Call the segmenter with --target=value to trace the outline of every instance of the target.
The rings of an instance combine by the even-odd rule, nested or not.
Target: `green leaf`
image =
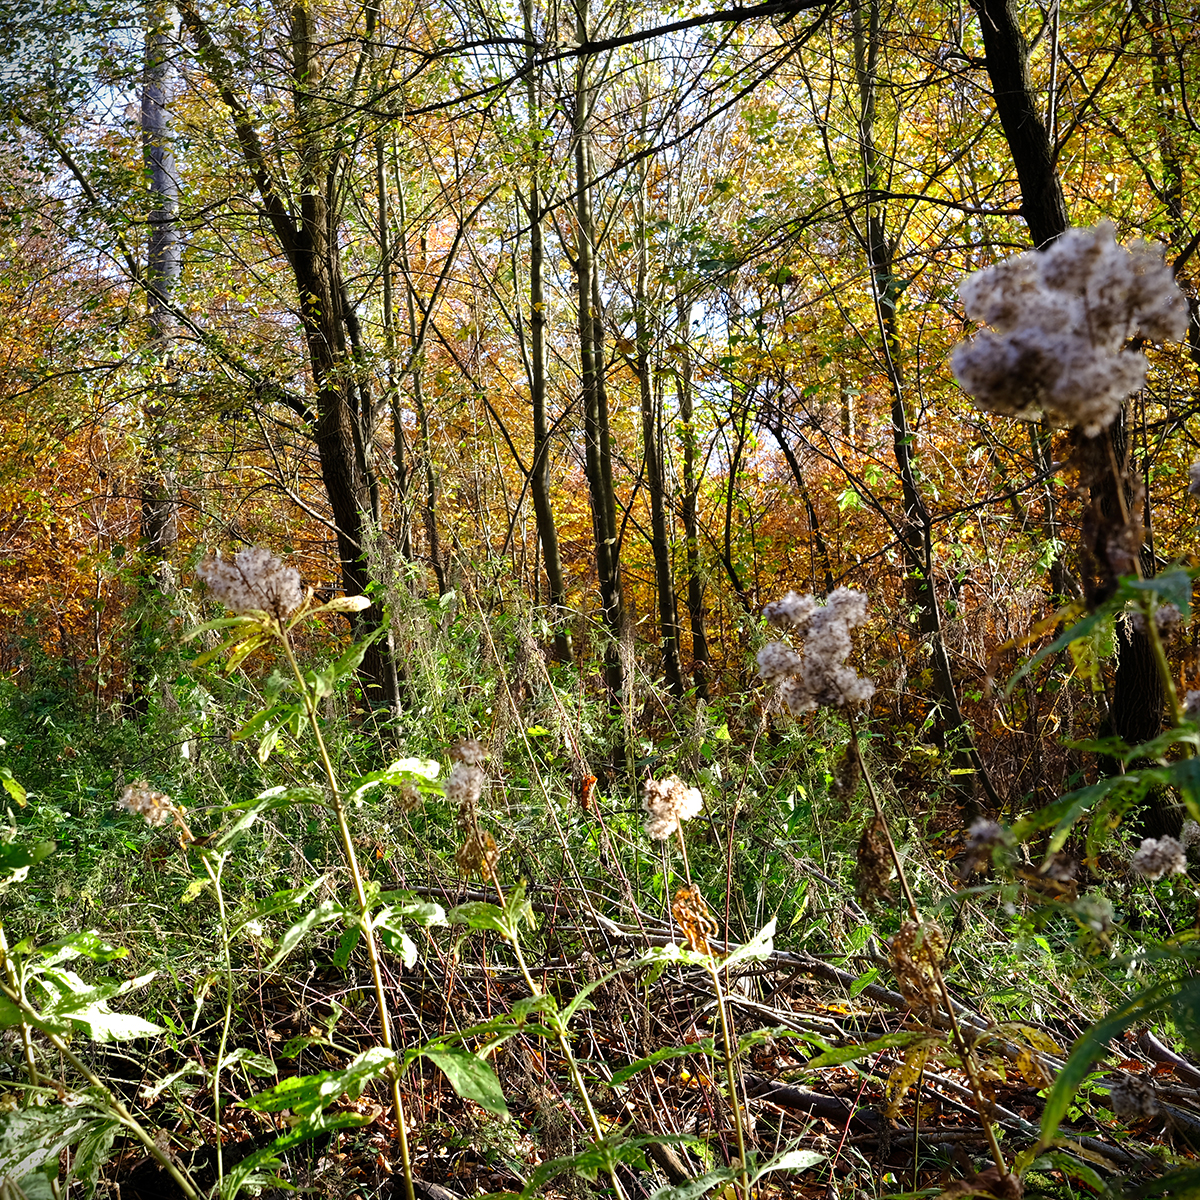
[[[231,924],[234,932],[240,931],[249,923],[262,920],[290,908],[295,908],[326,883],[329,877],[323,875],[300,887],[277,891],[248,910],[244,910],[235,916]]]
[[[371,606],[372,602],[369,597],[361,595],[339,597],[311,610],[304,614],[305,618],[327,613],[354,613],[363,611]]]
[[[1081,1160],[1060,1150],[1051,1150],[1033,1163],[1034,1168],[1043,1170],[1056,1169],[1060,1171],[1068,1178],[1083,1183],[1098,1196],[1104,1196],[1108,1191],[1107,1185],[1096,1170]]]
[[[0,766],[0,783],[12,798],[19,806],[24,807],[27,802],[27,793],[25,789],[13,776],[10,770],[6,767]]]
[[[359,803],[367,792],[379,786],[402,786],[406,784],[415,784],[423,791],[436,792],[441,790],[433,784],[441,770],[438,761],[417,758],[399,759],[383,770],[368,773],[355,781],[348,794],[348,802]]]
[[[320,925],[343,919],[350,914],[356,916],[335,900],[327,899],[306,913],[287,930],[280,942],[275,954],[266,967],[267,972],[274,970],[300,943],[308,932]]]
[[[712,1057],[716,1054],[713,1038],[706,1038],[693,1045],[665,1047],[614,1072],[608,1086],[616,1087],[622,1084],[639,1072],[660,1062],[695,1054],[705,1054]]]
[[[56,850],[56,843],[52,841],[44,841],[28,846],[17,843],[0,843],[0,885],[23,882],[31,868]]]
[[[819,1069],[855,1061],[865,1057],[870,1057],[884,1050],[891,1049],[903,1049],[923,1041],[931,1041],[929,1034],[917,1031],[905,1031],[884,1035],[867,1043],[828,1049],[817,1057],[806,1062],[805,1069]]]
[[[469,1051],[446,1048],[439,1049],[425,1048],[420,1053],[436,1064],[444,1073],[459,1096],[477,1103],[486,1110],[498,1115],[508,1116],[508,1111],[499,1082],[491,1065]]]
[[[751,1183],[756,1182],[770,1172],[783,1170],[790,1171],[804,1171],[823,1161],[826,1156],[821,1153],[798,1149],[791,1149],[783,1152],[757,1167],[751,1166]]]
[[[0,1179],[7,1177],[20,1183],[27,1195],[34,1194],[25,1183],[28,1178],[35,1187],[34,1172],[50,1171],[42,1179],[57,1175],[57,1166],[62,1151],[72,1146],[81,1147],[85,1162],[74,1163],[72,1175],[84,1181],[89,1193],[94,1191],[99,1168],[107,1158],[116,1132],[121,1127],[118,1120],[78,1095],[71,1095],[68,1103],[49,1103],[8,1111],[0,1125]]]
[[[776,919],[772,918],[753,938],[739,947],[727,956],[721,965],[726,969],[746,961],[760,961],[769,957],[773,952],[773,938],[776,926]]]
[[[1094,1062],[1107,1052],[1107,1043],[1131,1025],[1143,1020],[1166,1005],[1180,990],[1179,981],[1170,981],[1148,988],[1108,1014],[1080,1038],[1054,1084],[1046,1100],[1041,1123],[1041,1146],[1051,1144],[1059,1125],[1064,1117],[1077,1090],[1089,1073]]]
[[[352,1100],[358,1098],[368,1083],[385,1075],[397,1058],[393,1052],[377,1045],[358,1055],[345,1069],[286,1078],[274,1087],[242,1101],[243,1106],[259,1112],[277,1112],[289,1110],[302,1117],[319,1112],[345,1094]]]
[[[874,983],[879,976],[880,972],[877,968],[872,967],[858,977],[849,987],[848,993],[851,998],[858,996],[867,987]]]
[[[228,1170],[220,1186],[220,1200],[234,1200],[246,1186],[290,1186],[273,1174],[274,1170],[282,1166],[280,1153],[309,1141],[323,1133],[370,1124],[374,1118],[371,1114],[348,1112],[331,1114],[319,1109],[310,1113],[267,1146],[242,1160]]]

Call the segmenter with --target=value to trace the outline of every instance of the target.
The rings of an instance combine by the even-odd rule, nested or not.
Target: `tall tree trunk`
[[[685,691],[679,660],[679,638],[677,608],[672,570],[670,537],[668,531],[666,486],[662,463],[662,437],[660,407],[657,400],[651,357],[650,297],[648,288],[649,262],[646,163],[644,159],[639,168],[639,188],[637,198],[637,264],[635,306],[636,340],[636,361],[641,409],[646,484],[651,508],[651,544],[655,574],[664,679],[672,696],[682,700]],[[642,102],[642,138],[646,137],[647,101]]]
[[[170,111],[171,49],[175,42],[176,22],[174,9],[167,3],[155,2],[148,11],[141,113],[143,150],[155,209],[150,214],[146,277],[154,366],[146,412],[148,435],[143,465],[141,538],[153,581],[161,588],[170,587],[170,555],[176,541],[178,504],[173,449],[177,436],[166,386],[174,348],[175,326],[172,307],[181,272],[181,246],[178,225],[179,182],[174,154]]]
[[[582,401],[584,418],[585,468],[592,510],[596,565],[603,623],[608,635],[605,651],[606,686],[613,704],[621,702],[624,688],[624,673],[619,644],[624,632],[625,613],[620,564],[620,550],[612,472],[611,437],[604,367],[603,326],[599,281],[595,263],[596,231],[593,209],[593,177],[589,140],[591,92],[587,82],[587,60],[582,58],[577,69],[575,97],[574,130],[577,202],[576,219],[578,239],[576,265]],[[577,9],[577,40],[585,43],[588,37],[586,0]]]
[[[573,657],[570,634],[567,624],[566,590],[555,520],[550,500],[549,471],[551,442],[547,416],[546,357],[546,302],[544,284],[544,220],[541,182],[542,120],[533,65],[533,0],[524,0],[523,9],[525,37],[530,44],[526,84],[527,113],[532,136],[528,212],[530,231],[530,323],[529,372],[533,450],[530,485],[538,539],[554,620],[555,657],[566,663]]]
[[[707,700],[709,661],[704,610],[704,590],[699,557],[697,450],[693,405],[693,371],[688,300],[678,296],[676,303],[677,338],[680,347],[681,361],[675,375],[682,452],[681,456],[682,492],[680,499],[680,518],[684,529],[687,578],[687,602],[691,639],[693,683],[698,697]]]
[[[1016,0],[970,0],[980,19],[987,69],[996,106],[1021,187],[1022,209],[1034,247],[1045,248],[1067,231],[1069,223],[1064,196],[1055,167],[1055,152],[1037,105],[1028,67],[1028,46],[1018,21]],[[1087,476],[1091,495],[1085,522],[1085,560],[1091,559],[1090,579],[1085,579],[1085,592],[1094,603],[1103,599],[1115,585],[1116,576],[1137,566],[1142,537],[1140,519],[1130,511],[1130,502],[1140,483],[1129,475],[1124,413],[1107,430],[1092,438],[1075,435],[1075,454]],[[1119,635],[1120,664],[1114,679],[1109,718],[1112,733],[1131,743],[1142,742],[1161,728],[1164,697],[1146,633],[1121,629]],[[1138,545],[1125,562],[1111,559],[1108,547],[1122,545],[1126,553],[1131,537]],[[1109,536],[1126,517],[1137,522],[1137,534],[1131,528],[1120,536]]]
[[[939,711],[936,727],[938,742],[952,750],[954,768],[950,780],[969,809],[973,804],[970,780],[973,775],[995,805],[998,801],[960,706],[944,634],[933,572],[930,516],[919,487],[915,468],[914,435],[910,420],[903,373],[897,309],[899,294],[881,194],[882,166],[875,142],[876,94],[880,28],[879,0],[855,0],[852,6],[856,71],[860,103],[860,142],[867,207],[865,226],[860,230],[870,262],[881,351],[892,395],[891,411],[894,455],[901,484],[903,515],[899,523],[899,539],[921,635],[931,651],[934,689]]]
[[[170,108],[172,76],[171,51],[176,42],[176,13],[169,3],[153,0],[147,12],[140,120],[144,159],[154,208],[150,214],[145,276],[150,334],[148,349],[152,360],[144,410],[145,436],[141,457],[140,502],[140,544],[146,609],[139,619],[136,640],[141,654],[133,669],[133,709],[141,715],[147,714],[154,671],[150,660],[159,623],[152,609],[154,596],[173,590],[174,581],[171,561],[177,539],[178,496],[175,448],[179,436],[169,385],[176,331],[172,307],[181,274],[181,246],[178,225],[179,182],[174,154]]]

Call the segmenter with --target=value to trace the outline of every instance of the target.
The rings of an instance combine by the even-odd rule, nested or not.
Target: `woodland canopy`
[[[1200,626],[1190,622],[1200,490],[1200,15],[1179,1],[851,0],[659,4],[638,0],[247,0],[11,0],[0,20],[0,714],[13,826],[60,846],[48,865],[0,855],[14,885],[78,848],[78,873],[1,909],[36,927],[87,927],[93,907],[136,903],[112,856],[136,848],[169,911],[216,896],[219,951],[195,969],[193,1037],[214,978],[229,986],[209,1084],[217,1186],[223,1181],[221,1079],[233,1079],[241,955],[263,960],[344,918],[329,970],[370,969],[380,1037],[334,1080],[351,1104],[372,1079],[392,1089],[388,1148],[412,1200],[413,1161],[437,1141],[396,1033],[387,963],[418,961],[403,920],[459,922],[496,944],[525,998],[513,1031],[545,1016],[546,1058],[521,1060],[541,1122],[560,1083],[587,1149],[567,1165],[620,1196],[644,1147],[682,1196],[704,1166],[743,1196],[782,1194],[752,1180],[741,1117],[752,1098],[725,1015],[736,962],[784,962],[755,932],[774,912],[819,948],[804,970],[854,996],[910,1006],[895,1026],[830,1034],[808,1067],[846,1071],[853,1037],[892,1064],[886,1118],[893,1122],[927,1064],[955,1075],[988,1140],[975,1193],[999,1196],[1029,1166],[1088,1182],[1048,1154],[1091,1062],[1135,1020],[1095,1026],[1083,1054],[1008,1024],[1054,1013],[1176,1012],[1174,1032],[1200,1050],[1193,965],[1162,905],[1130,901],[1130,928],[1165,940],[1136,953],[1083,880],[1129,870],[1182,905],[1197,718]],[[663,1167],[695,1130],[629,1113],[642,1144],[618,1152],[612,1121],[591,1101],[545,964],[562,959],[580,989],[636,928],[654,967],[696,972],[716,1005],[679,1021],[669,1053],[641,1024],[630,1073],[708,1040],[713,1079],[699,1070],[718,1149]],[[952,944],[990,869],[988,925],[997,976],[954,983],[979,1019],[951,1001],[949,943],[920,911],[957,904]],[[1055,991],[998,1003],[1053,920],[1071,926],[1087,964]],[[508,1113],[491,1071],[494,1027],[468,1048],[433,1039],[419,1052],[485,1113]],[[13,974],[0,994],[0,1024],[23,1031],[17,1073],[45,1092],[34,1043],[68,1029],[32,1013]],[[1030,1084],[1008,1134],[1043,1133],[1026,1163],[999,1144],[981,1090],[1009,1069]],[[567,943],[543,940],[540,982],[522,957],[518,925],[557,912],[547,877],[574,888]],[[329,884],[325,854],[346,857],[340,891],[275,943],[261,929]],[[1075,253],[1127,273],[1126,290],[1067,278]],[[271,812],[280,832],[243,863],[227,841]],[[1013,1052],[994,1078],[970,1031],[986,1028]],[[256,904],[249,936],[224,906],[234,880]],[[486,963],[470,989],[481,1031],[494,1016]],[[767,633],[769,621],[825,647],[806,660]],[[805,1171],[830,1151],[804,1146],[762,1172]],[[316,1099],[293,1109],[307,1136],[331,1136]],[[1105,1119],[1149,1117],[1119,1086]],[[433,992],[450,1013],[458,942]],[[536,1172],[501,1181],[531,1196],[553,1176]],[[285,1076],[257,1113],[288,1108]],[[887,1139],[846,1117],[841,1138]],[[681,821],[708,828],[687,854]],[[137,927],[140,953],[171,940]],[[228,832],[201,834],[198,805]],[[717,965],[717,926],[734,956]],[[889,962],[899,992],[874,981]]]

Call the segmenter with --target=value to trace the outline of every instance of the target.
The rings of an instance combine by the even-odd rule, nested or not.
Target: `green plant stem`
[[[555,1010],[550,1021],[559,1045],[560,1052],[566,1062],[571,1080],[582,1101],[589,1126],[597,1143],[603,1141],[605,1134],[593,1105],[579,1066],[571,1048],[567,1031],[562,1024],[559,1014]],[[514,934],[507,939],[513,950],[519,969],[532,996],[539,997],[545,993],[532,975],[525,960],[519,938]],[[491,878],[502,908],[507,908],[506,898],[494,870],[490,869]],[[614,1169],[610,1174],[616,1195],[623,1200],[625,1194]]]
[[[1183,722],[1184,716],[1155,617],[1155,605],[1151,597],[1147,597],[1143,604],[1143,611],[1148,637],[1157,669],[1163,682],[1172,716],[1172,724],[1177,727]]]
[[[221,930],[225,977],[225,996],[224,1015],[218,1051],[213,1073],[213,1100],[216,1144],[216,1170],[218,1186],[224,1177],[223,1158],[222,1119],[220,1097],[220,1077],[226,1053],[233,1009],[233,974],[227,913],[225,908],[221,878],[225,855],[216,855],[217,863],[215,868],[208,852],[202,849],[200,853],[202,865],[213,886],[218,906],[219,924]]]
[[[743,1200],[751,1200],[751,1187],[747,1162],[741,1105],[737,1089],[734,1052],[724,993],[720,980],[719,968],[711,952],[707,958],[708,970],[713,983],[721,1025],[723,1038],[725,1070],[730,1103],[733,1109],[738,1151]]]
[[[308,721],[316,740],[321,761],[331,793],[333,809],[344,854],[350,871],[359,912],[359,923],[368,956],[379,1014],[381,1040],[384,1048],[394,1052],[395,1048],[378,944],[370,916],[368,900],[337,777],[321,731],[314,698],[295,657],[286,630],[280,628],[280,638],[287,661],[300,689]],[[397,1065],[394,1060],[388,1070],[389,1083],[404,1183],[404,1200],[416,1200],[407,1134],[407,1125]]]
[[[24,1018],[24,1000],[23,987],[10,956],[3,924],[0,922],[0,957],[3,961],[5,973],[10,987],[19,998],[22,1016],[20,1028],[27,1073],[30,1083],[34,1087],[40,1086],[40,1075],[37,1069],[32,1040],[31,1026]]]
[[[955,1050],[969,1082],[978,1115],[988,1141],[990,1152],[1002,1179],[1010,1174],[1007,1162],[1000,1148],[993,1123],[986,1114],[986,1107],[979,1078],[978,1066],[963,1034],[939,964],[934,956],[930,955],[929,962],[945,1012]],[[863,778],[876,818],[883,827],[887,847],[913,922],[919,926],[923,924],[899,856],[868,765],[859,748],[857,730],[852,709],[848,709],[848,721],[853,751],[858,756]]]
[[[146,1150],[168,1173],[177,1184],[188,1200],[202,1200],[202,1195],[185,1173],[180,1170],[118,1098],[74,1053],[63,1039],[55,1033],[43,1030],[46,1037],[62,1057],[90,1084],[102,1094],[114,1115],[142,1144]],[[21,1010],[23,1016],[31,1016],[40,1026],[40,1018],[20,993],[5,982],[0,982],[0,991]]]

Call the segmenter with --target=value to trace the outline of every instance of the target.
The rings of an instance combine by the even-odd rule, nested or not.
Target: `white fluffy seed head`
[[[654,840],[664,840],[674,833],[681,822],[697,816],[701,810],[703,801],[700,791],[693,787],[688,787],[674,774],[661,781],[647,780],[643,787],[643,807],[647,814],[645,828],[648,836]]]
[[[1131,859],[1130,868],[1137,874],[1151,881],[1155,881],[1167,874],[1185,873],[1187,869],[1186,852],[1182,842],[1172,837],[1166,836],[1159,839],[1145,838]]]
[[[811,595],[800,596],[793,591],[765,607],[764,614],[771,624],[804,639],[803,656],[784,642],[767,643],[757,654],[761,678],[778,686],[781,700],[792,713],[798,715],[823,705],[835,707],[864,704],[873,696],[875,688],[871,680],[859,676],[845,661],[852,649],[851,630],[864,624],[867,618],[867,597],[862,593],[843,587],[832,592],[823,605]]]
[[[1025,253],[968,276],[958,289],[968,316],[990,326],[956,348],[950,361],[956,379],[982,409],[1024,419],[1048,418],[1056,426],[1078,426],[1091,437],[1112,422],[1127,397],[1144,385],[1147,365],[1144,354],[1123,348],[1131,337],[1157,342],[1181,339],[1187,331],[1187,304],[1162,256],[1161,247],[1138,241],[1124,247],[1117,244],[1111,222],[1102,222],[1090,229],[1071,229],[1046,251]]]
[[[304,602],[304,592],[300,574],[262,547],[247,547],[238,551],[231,560],[224,558],[219,550],[208,554],[197,568],[197,575],[205,583],[210,594],[236,615],[258,611],[265,612],[282,620],[298,610]]]

